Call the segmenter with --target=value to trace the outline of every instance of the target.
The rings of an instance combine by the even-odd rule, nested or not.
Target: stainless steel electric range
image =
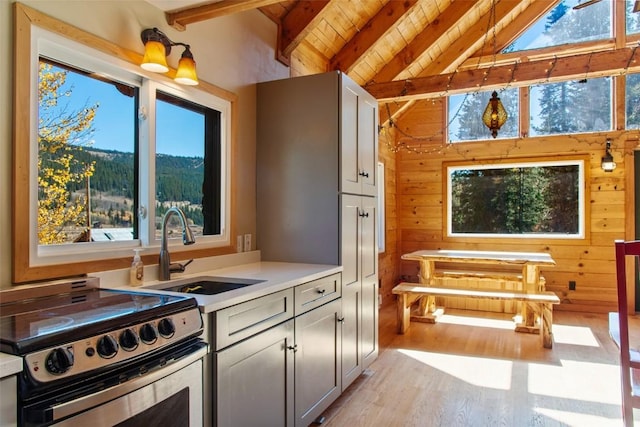
[[[29,426],[66,425],[115,426],[153,425],[174,426],[202,426],[202,358],[207,354],[207,345],[199,337],[203,330],[202,318],[196,300],[190,297],[122,290],[101,289],[96,278],[59,284],[48,290],[54,294],[27,299],[21,298],[0,304],[0,351],[22,357],[24,368],[18,379],[18,417],[20,425]]]

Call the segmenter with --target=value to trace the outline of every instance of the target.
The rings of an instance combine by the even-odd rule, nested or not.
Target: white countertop
[[[11,355],[3,353],[0,353],[0,379],[16,374],[22,371],[23,366],[21,357]]]
[[[186,294],[158,290],[159,285],[169,287],[190,278],[210,277],[212,276],[219,277],[263,280],[263,282],[214,295],[209,295],[187,294],[197,299],[203,313],[211,312],[265,295],[295,286],[342,271],[343,267],[334,265],[308,264],[276,262],[256,262],[189,274],[173,274],[172,280],[164,282],[156,281],[150,281],[139,287],[124,287],[128,289],[184,295]]]
[[[136,287],[115,285],[120,281],[105,280],[105,285],[101,279],[101,287],[173,294],[171,295],[193,296],[197,301],[203,313],[207,313],[231,306],[246,301],[340,272],[344,269],[340,266],[332,265],[290,263],[278,262],[262,262],[259,261],[206,270],[201,269],[191,274],[173,274],[172,280],[163,282],[155,280],[146,282],[141,286]],[[167,287],[173,286],[191,278],[211,277],[212,276],[219,277],[264,280],[262,282],[237,289],[214,295],[187,294],[158,290],[159,286]],[[0,353],[0,379],[22,371],[22,359],[16,356]]]

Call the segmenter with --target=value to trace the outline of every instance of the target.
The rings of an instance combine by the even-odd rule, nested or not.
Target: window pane
[[[38,156],[38,243],[44,245],[94,241],[131,240],[136,236],[134,209],[134,182],[135,112],[138,94],[137,88],[114,81],[89,72],[76,69],[41,58],[39,63]]]
[[[580,2],[576,0],[564,0],[531,27],[511,45],[502,52],[518,51],[587,41],[611,38],[611,17],[612,1],[603,1],[595,3],[578,10],[572,8]]]
[[[626,77],[626,94],[625,98],[626,106],[626,129],[640,129],[640,74],[628,74]]]
[[[636,12],[633,12],[634,5],[637,0],[626,0],[626,34],[640,33],[640,13]]]
[[[449,97],[449,114],[448,137],[451,142],[475,140],[484,140],[492,138],[491,132],[482,120],[483,113],[491,97],[492,91],[486,91],[484,92],[472,93],[461,95],[454,95]],[[498,132],[497,138],[514,138],[518,136],[518,125],[519,121],[518,116],[519,106],[518,89],[512,88],[499,91],[498,95],[508,115],[507,120]]]
[[[550,164],[548,165],[515,165],[455,168],[449,168],[450,224],[451,234],[526,235],[548,234],[569,235],[577,235],[580,231],[580,166],[576,164]]]
[[[203,194],[205,163],[205,138],[206,108],[157,91],[156,115],[156,238],[161,238],[161,220],[168,209],[173,206],[179,207],[184,212],[194,235],[204,235]],[[182,229],[179,220],[173,216],[168,228],[168,237],[182,238]]]
[[[530,136],[542,135],[604,131],[612,129],[611,77],[530,86]]]

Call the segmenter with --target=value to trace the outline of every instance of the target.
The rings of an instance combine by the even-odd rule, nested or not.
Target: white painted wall
[[[161,10],[142,0],[23,0],[26,5],[126,48],[143,53],[143,47],[139,34],[145,28],[158,27],[173,40],[189,43],[197,64],[198,77],[238,95],[238,133],[237,148],[238,170],[236,175],[237,233],[256,233],[256,212],[255,179],[256,161],[255,108],[256,82],[289,77],[289,69],[275,61],[276,25],[259,11],[254,10],[188,25],[185,32],[179,32],[168,26]],[[11,210],[12,102],[13,0],[0,0],[0,227],[0,289],[11,287]],[[169,64],[175,68],[180,54],[173,51],[169,58]]]

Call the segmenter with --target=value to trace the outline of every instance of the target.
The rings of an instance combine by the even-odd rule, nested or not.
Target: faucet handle
[[[190,260],[183,264],[179,263],[171,263],[169,267],[169,271],[172,272],[183,272],[185,271],[187,266],[192,262],[193,262],[193,259],[190,259]]]

